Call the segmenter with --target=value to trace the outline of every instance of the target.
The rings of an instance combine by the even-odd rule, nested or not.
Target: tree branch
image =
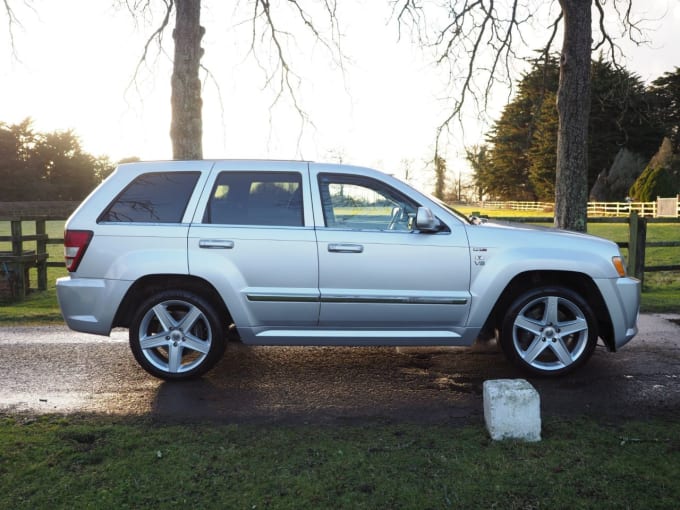
[[[251,42],[249,51],[254,57],[265,78],[264,88],[274,86],[274,98],[269,107],[270,125],[273,119],[273,110],[284,97],[288,97],[300,121],[300,129],[298,135],[298,150],[303,135],[305,126],[310,125],[314,127],[300,97],[299,88],[303,80],[294,70],[288,45],[296,42],[292,32],[281,28],[286,23],[280,19],[285,17],[286,13],[276,10],[281,4],[274,4],[269,0],[254,0],[251,21]],[[341,48],[341,36],[337,12],[337,0],[324,0],[315,4],[324,13],[329,26],[330,36],[325,36],[318,23],[313,22],[315,18],[305,6],[303,0],[288,0],[282,5],[287,5],[290,10],[289,15],[302,24],[305,32],[330,55],[335,66],[341,69],[344,81],[345,58]],[[268,43],[273,52],[269,56],[269,62],[266,66],[259,56],[260,52],[258,46]]]
[[[163,33],[169,24],[170,18],[174,8],[174,0],[162,0],[164,4],[165,8],[162,21],[147,39],[144,46],[142,53],[136,65],[134,73],[128,88],[135,84],[141,67],[146,63],[150,48],[155,43],[157,44],[158,52],[162,52]],[[126,0],[126,5],[130,13],[134,15],[137,9],[141,9],[143,13],[150,8],[150,0],[136,0],[132,3]]]
[[[469,97],[480,110],[487,110],[494,86],[501,81],[511,86],[510,78],[512,61],[517,58],[514,39],[514,35],[518,34],[520,42],[524,40],[521,33],[521,26],[531,21],[532,13],[528,11],[519,12],[522,5],[516,0],[511,3],[507,17],[498,11],[496,4],[493,0],[486,2],[482,0],[459,2],[449,0],[448,5],[449,22],[439,29],[432,45],[438,54],[435,62],[440,65],[448,61],[450,81],[460,81],[460,87],[447,116],[436,128],[435,154],[439,155],[439,143],[442,135],[456,118],[461,120],[462,111]],[[465,69],[458,66],[461,61],[467,62]],[[482,51],[483,47],[492,48],[490,53]],[[480,83],[479,76],[484,75]]]
[[[7,27],[9,36],[12,55],[15,60],[19,61],[14,34],[15,27],[23,27],[14,9],[10,5],[9,0],[2,0],[3,5],[7,20]],[[35,8],[31,4],[31,0],[24,0],[23,3],[26,7],[35,12]]]
[[[528,57],[521,52],[530,49],[528,36],[537,29],[545,30],[546,26],[540,19],[554,19],[548,26],[547,42],[538,52],[545,63],[549,61],[558,31],[563,21],[562,6],[556,1],[546,2],[515,0],[445,0],[437,4],[414,0],[392,0],[392,18],[397,20],[399,38],[405,26],[409,26],[413,32],[421,33],[426,27],[432,35],[431,42],[424,41],[434,52],[434,62],[438,65],[448,65],[449,84],[453,90],[450,95],[448,112],[436,129],[435,153],[439,150],[440,138],[456,119],[462,124],[463,110],[471,100],[478,112],[484,113],[491,103],[492,93],[498,85],[503,84],[511,90],[515,72],[513,64]],[[643,32],[640,22],[631,19],[632,0],[592,0],[598,16],[594,49],[605,47],[609,57],[615,64],[622,54],[612,30],[612,24],[606,20],[615,19],[624,29],[622,33],[638,44],[643,41]],[[426,13],[430,20],[438,20],[440,24],[424,27]]]
[[[408,23],[411,27],[411,34],[416,33],[418,42],[422,44],[425,40],[422,30],[426,25],[424,10],[422,6],[418,0],[403,0],[403,4],[400,5],[400,0],[389,0],[392,7],[390,21],[396,18],[398,31],[398,41],[401,41],[401,29],[403,24],[408,24],[404,21],[408,16],[409,20]]]
[[[607,31],[605,24],[605,12],[602,4],[602,0],[594,0],[594,4],[598,12],[599,17],[598,21],[600,33],[600,39],[592,48],[592,52],[600,49],[603,45],[607,44],[609,48],[609,53],[614,64],[617,65],[616,58],[616,50],[620,50]]]
[[[10,41],[12,53],[16,59],[16,55],[17,57],[14,35],[14,26],[20,24],[14,12],[9,4],[9,0],[3,0],[5,10],[7,17],[7,24]]]

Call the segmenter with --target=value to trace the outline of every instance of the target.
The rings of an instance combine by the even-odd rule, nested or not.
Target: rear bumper
[[[607,306],[612,323],[612,327],[614,336],[613,341],[614,350],[618,350],[634,337],[638,333],[637,322],[639,314],[641,285],[639,279],[629,278],[605,279],[595,281]]]
[[[57,296],[63,318],[70,329],[82,332],[108,336],[111,330],[114,317],[122,300],[130,286],[131,282],[119,280],[80,278],[67,277],[58,278],[56,285]]]

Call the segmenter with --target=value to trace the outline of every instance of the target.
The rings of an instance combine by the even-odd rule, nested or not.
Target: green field
[[[32,292],[23,303],[0,303],[0,324],[41,323],[61,323],[62,319],[56,302],[55,281],[58,277],[68,274],[64,268],[48,268],[48,290],[44,292]],[[680,272],[656,272],[645,274],[645,286],[642,297],[642,310],[648,312],[680,312]],[[680,223],[652,223],[648,225],[647,241],[680,241]],[[588,228],[590,233],[619,242],[626,242],[628,238],[628,224],[620,223],[613,224],[591,223]],[[661,265],[680,264],[680,247],[667,247],[665,248],[648,248],[646,265]],[[488,210],[480,212],[491,217],[525,217],[531,214],[524,211]],[[63,237],[64,221],[49,221],[47,225],[47,232],[50,238],[56,239]],[[47,246],[50,254],[50,261],[63,261],[63,248],[61,244],[52,244]],[[28,235],[35,233],[35,224],[31,222],[23,222],[23,234]],[[0,236],[10,236],[10,223],[5,221],[0,223]],[[36,287],[37,276],[35,270],[30,271],[31,286]],[[9,243],[0,243],[0,252],[12,249]],[[24,249],[35,249],[34,243],[27,242]],[[545,213],[539,212],[530,215],[537,217],[545,217]],[[0,278],[5,274],[0,269]],[[625,248],[622,254],[626,255]]]
[[[601,425],[590,420],[548,420],[543,423],[541,443],[492,442],[481,425],[458,426],[393,424],[339,425],[245,425],[211,424],[172,425],[143,421],[123,421],[107,418],[71,418],[45,417],[26,421],[10,418],[0,421],[0,508],[23,509],[45,508],[140,509],[152,508],[319,509],[569,509],[673,509],[680,499],[680,425],[677,420],[656,420]]]
[[[65,267],[48,268],[48,289],[44,292],[32,291],[23,303],[14,303],[0,302],[0,324],[45,323],[59,323],[63,322],[56,300],[55,282],[57,278],[68,274]],[[64,221],[49,221],[46,225],[47,235],[52,239],[58,239],[63,238]],[[63,262],[63,244],[48,244],[49,262]],[[35,234],[35,222],[22,222],[22,234],[27,235]],[[0,236],[10,236],[10,223],[6,221],[0,221]],[[35,288],[37,284],[37,271],[33,268],[29,273],[31,287]],[[35,242],[27,242],[23,244],[25,250],[35,250]],[[0,251],[11,251],[10,243],[0,243]],[[4,276],[4,272],[0,268],[0,278]]]
[[[0,508],[24,509],[45,508],[139,509],[178,508],[298,509],[490,509],[590,508],[599,510],[627,508],[675,509],[680,498],[680,425],[677,410],[664,417],[637,421],[543,417],[541,443],[492,442],[479,419],[468,424],[443,424],[433,425],[369,422],[362,424],[239,425],[226,423],[198,423],[186,416],[187,424],[166,424],[149,417],[136,418],[101,416],[0,416]],[[48,291],[31,293],[25,303],[0,306],[0,325],[61,322],[54,291],[54,278],[67,273],[63,268],[51,268]],[[677,311],[680,288],[677,273],[666,282],[656,282],[642,295],[646,306],[658,296],[657,309]],[[625,225],[595,225],[599,234],[617,240],[626,240]],[[672,239],[678,226],[654,226],[653,239]],[[49,224],[50,236],[61,237],[62,223]],[[62,258],[60,245],[49,248],[56,261]],[[659,257],[678,258],[662,251]]]

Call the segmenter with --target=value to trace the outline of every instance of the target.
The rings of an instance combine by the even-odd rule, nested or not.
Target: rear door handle
[[[199,248],[210,249],[234,249],[234,242],[230,240],[201,239],[199,242]]]
[[[328,252],[347,253],[363,253],[363,246],[356,244],[337,244],[333,243],[328,245]]]

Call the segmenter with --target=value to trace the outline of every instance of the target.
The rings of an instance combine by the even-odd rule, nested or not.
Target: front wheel
[[[585,363],[592,354],[597,342],[597,323],[590,307],[587,302],[571,290],[561,287],[543,287],[525,293],[517,298],[508,309],[503,319],[500,342],[506,357],[529,374],[544,376],[553,376],[562,375],[572,371]]]
[[[157,377],[168,380],[180,380],[198,377],[214,366],[224,352],[225,343],[222,325],[214,308],[210,303],[198,295],[188,291],[162,291],[147,299],[140,307],[132,321],[129,333],[130,347],[137,362],[148,372]]]

